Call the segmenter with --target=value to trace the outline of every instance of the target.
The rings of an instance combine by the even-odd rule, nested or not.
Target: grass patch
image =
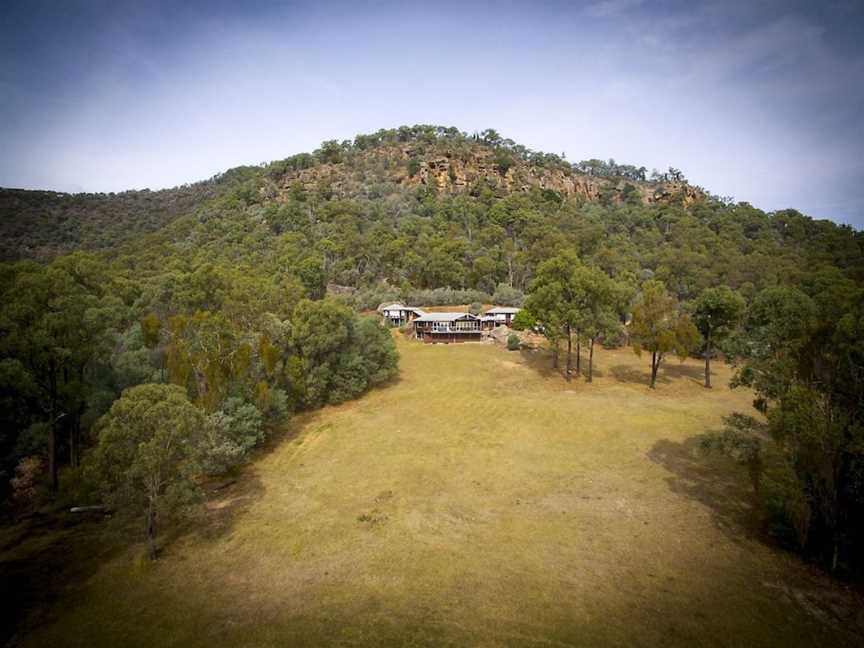
[[[78,580],[70,581],[21,626],[21,645],[107,646],[464,645],[502,646],[669,645],[855,645],[860,639],[859,598],[765,541],[755,526],[745,476],[736,477],[720,457],[701,457],[692,439],[719,424],[723,415],[750,407],[750,393],[727,390],[728,370],[717,363],[714,390],[700,387],[700,363],[671,361],[662,371],[657,391],[647,389],[648,363],[627,351],[596,351],[595,383],[566,382],[549,369],[543,352],[510,353],[494,344],[425,345],[396,338],[403,358],[400,380],[359,400],[305,415],[237,477],[237,482],[215,493],[199,517],[172,532],[156,565],[141,564],[141,545],[92,558]],[[94,525],[89,544],[102,533]],[[13,549],[18,560],[26,545]]]

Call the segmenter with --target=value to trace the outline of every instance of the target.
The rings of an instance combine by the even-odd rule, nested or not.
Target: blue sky
[[[587,2],[195,2],[5,1],[0,16],[0,186],[96,191],[165,187],[205,178],[236,165],[272,160],[316,148],[322,140],[351,138],[358,133],[416,123],[452,125],[469,132],[491,127],[532,149],[563,153],[572,161],[597,157],[659,168],[679,166],[693,182],[768,210],[794,207],[810,215],[864,227],[864,1],[855,0],[822,3],[766,0],[727,2],[611,0]]]

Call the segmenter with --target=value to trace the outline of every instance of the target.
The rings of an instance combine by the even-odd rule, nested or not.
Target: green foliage
[[[524,303],[524,295],[521,290],[512,287],[504,283],[499,283],[496,288],[492,298],[492,302],[497,305],[519,307]]]
[[[693,320],[704,340],[705,370],[705,386],[710,388],[710,361],[717,344],[722,344],[728,338],[740,321],[745,311],[745,302],[743,298],[726,286],[720,286],[703,290],[693,304]]]
[[[764,468],[765,445],[768,438],[767,425],[750,416],[737,413],[724,418],[724,427],[723,431],[708,433],[701,438],[701,445],[704,450],[724,453],[746,467],[755,493],[759,495]]]
[[[536,318],[528,308],[522,308],[514,317],[511,323],[511,327],[517,331],[528,330],[532,329],[536,326],[537,322]]]
[[[797,371],[797,357],[808,343],[816,322],[816,310],[811,298],[793,287],[770,288],[760,292],[749,307],[744,325],[747,334],[737,339],[733,348],[735,354],[744,359],[733,381],[733,386],[743,385],[753,388],[765,401],[779,399],[791,386],[795,379]]]
[[[228,398],[221,409],[207,415],[198,450],[202,469],[209,474],[220,474],[242,461],[252,449],[264,439],[263,417],[257,407],[238,398]]]
[[[834,570],[860,575],[864,568],[858,555],[864,543],[864,527],[860,522],[864,507],[864,422],[861,404],[864,400],[864,382],[861,378],[864,361],[864,290],[836,292],[830,308],[821,311],[805,293],[790,287],[765,288],[751,303],[735,343],[738,366],[733,385],[746,385],[757,393],[756,408],[766,415],[766,423],[739,424],[753,419],[740,415],[730,432],[738,442],[720,447],[733,456],[757,456],[761,462],[758,493],[770,529],[778,538]]]
[[[86,411],[88,396],[98,381],[104,360],[111,352],[116,335],[129,315],[128,308],[116,294],[117,290],[103,261],[92,255],[77,253],[55,260],[45,268],[27,263],[13,265],[0,291],[0,356],[3,360],[0,380],[8,384],[12,408],[0,415],[3,429],[11,422],[15,432],[37,421],[49,424],[48,463],[52,490],[56,490],[59,441],[57,437],[57,427],[61,420],[70,428],[68,453],[72,464],[77,464],[80,454],[79,433],[81,417]],[[15,435],[3,435],[2,444],[7,452],[15,443]]]
[[[300,262],[296,269],[297,274],[306,292],[306,295],[311,299],[319,299],[323,298],[326,291],[327,278],[323,259],[314,257],[309,257]]]
[[[395,375],[398,358],[393,340],[388,331],[371,319],[358,317],[346,307],[330,299],[314,302],[305,299],[298,304],[293,317],[292,341],[302,362],[304,376],[304,404],[308,407],[317,407],[327,403],[337,403],[355,397],[373,385],[382,383]]]
[[[516,351],[520,349],[521,343],[519,336],[515,333],[510,333],[507,339],[507,349],[511,351]]]
[[[141,319],[140,326],[143,338],[144,345],[149,349],[153,349],[158,345],[160,338],[161,323],[157,315],[151,312]]]
[[[98,480],[104,501],[118,510],[129,509],[144,512],[147,522],[148,555],[152,559],[156,557],[155,535],[157,518],[163,512],[180,510],[197,499],[199,488],[194,478],[200,469],[197,459],[204,422],[202,412],[187,400],[184,390],[176,385],[138,385],[126,391],[112,406],[108,414],[99,421],[98,442],[92,456],[92,471]]]
[[[639,355],[643,350],[652,353],[651,364],[650,386],[654,388],[659,367],[665,355],[672,351],[683,360],[697,347],[700,341],[699,331],[686,313],[682,311],[674,297],[668,293],[662,282],[651,280],[644,283],[638,300],[633,309],[630,331],[634,351]]]

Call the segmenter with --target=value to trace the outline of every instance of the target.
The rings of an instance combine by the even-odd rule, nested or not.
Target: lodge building
[[[515,315],[521,309],[508,307],[494,307],[482,316],[461,312],[427,312],[421,309],[396,303],[381,306],[378,310],[387,324],[393,326],[405,326],[410,324],[416,338],[427,343],[480,341],[486,332],[498,326],[510,326]]]

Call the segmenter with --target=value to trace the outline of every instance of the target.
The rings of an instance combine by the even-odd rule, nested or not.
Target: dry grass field
[[[723,414],[749,408],[750,394],[726,389],[729,371],[717,363],[716,389],[702,389],[700,363],[668,361],[655,392],[647,389],[647,362],[628,351],[597,351],[595,384],[562,381],[540,352],[511,352],[489,344],[425,345],[400,339],[401,378],[357,401],[300,417],[244,470],[236,483],[213,495],[203,515],[164,536],[161,559],[154,565],[143,562],[141,545],[117,547],[109,529],[69,531],[81,565],[52,600],[31,615],[15,642],[28,646],[356,646],[859,646],[864,618],[857,595],[770,544],[756,527],[744,475],[728,469],[722,458],[701,456],[695,437],[719,425]],[[0,561],[25,560],[21,546],[5,546]]]

